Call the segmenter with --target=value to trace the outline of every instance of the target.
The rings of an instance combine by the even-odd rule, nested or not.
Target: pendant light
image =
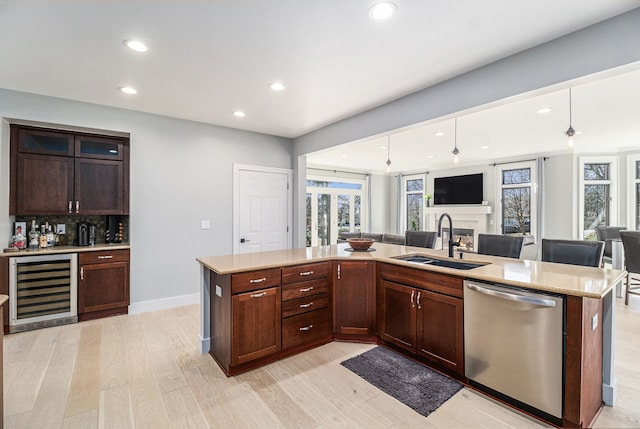
[[[453,163],[455,164],[459,163],[459,150],[457,147],[457,118],[455,118],[454,123],[454,149],[452,150],[452,154],[454,155],[453,159]]]
[[[571,92],[571,88],[569,88],[569,123],[570,123],[569,127],[565,133],[568,137],[567,143],[567,147],[570,149],[574,149],[574,139],[575,131],[572,126],[572,105]]]
[[[388,156],[386,162],[386,171],[388,174],[391,170],[390,151],[390,136],[388,136],[388,142],[387,146],[388,152]]]

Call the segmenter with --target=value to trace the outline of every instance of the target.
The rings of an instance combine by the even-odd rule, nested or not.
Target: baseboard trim
[[[199,303],[200,299],[200,294],[198,293],[173,297],[132,303],[129,306],[129,314],[137,314],[146,312],[162,310]]]

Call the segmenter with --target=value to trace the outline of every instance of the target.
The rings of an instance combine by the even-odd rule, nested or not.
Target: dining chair
[[[419,231],[407,230],[405,233],[405,245],[410,246],[429,248],[434,248],[436,242],[437,236],[437,232],[433,231]]]
[[[604,247],[604,242],[600,241],[584,240],[543,239],[542,240],[542,261],[584,266],[601,267]]]
[[[489,234],[478,234],[477,254],[514,258],[519,259],[523,248],[525,235],[511,235]]]
[[[620,231],[628,229],[626,227],[610,226],[604,227],[596,227],[595,231],[597,236],[598,241],[604,241],[605,243],[603,257],[603,261],[606,263],[612,263],[612,240],[621,240]]]
[[[629,304],[629,294],[640,295],[640,283],[638,277],[640,274],[640,231],[629,231],[625,230],[620,232],[624,250],[624,260],[625,270],[627,271],[626,284],[625,305]]]

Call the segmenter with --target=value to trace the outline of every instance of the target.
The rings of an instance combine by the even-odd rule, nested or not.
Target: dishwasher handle
[[[550,299],[546,299],[527,296],[514,293],[510,293],[494,289],[489,286],[482,286],[468,282],[467,288],[493,297],[524,303],[547,307],[556,307],[556,301]]]

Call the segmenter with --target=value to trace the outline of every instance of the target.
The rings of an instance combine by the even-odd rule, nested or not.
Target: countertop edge
[[[586,298],[601,299],[609,293],[626,275],[626,271],[605,268],[611,275],[606,287],[596,292],[575,290],[534,282],[520,281],[486,274],[481,271],[468,270],[462,271],[444,267],[418,265],[408,262],[395,259],[388,256],[379,256],[372,252],[354,252],[348,255],[341,255],[331,252],[323,256],[298,255],[293,258],[270,263],[258,263],[251,265],[245,261],[237,267],[226,269],[211,265],[208,259],[217,258],[232,258],[243,259],[242,254],[236,255],[225,255],[217,257],[199,257],[195,260],[202,266],[221,275],[232,274],[249,271],[273,268],[279,268],[304,264],[327,261],[356,260],[386,263],[430,272],[434,272],[469,279],[490,282],[501,283],[506,285]],[[512,260],[505,258],[474,254],[476,261],[491,261],[492,263],[505,265],[517,261],[523,262],[525,260]],[[406,253],[430,253],[433,249],[414,248],[406,246],[402,246]],[[572,266],[572,268],[589,270],[593,269],[602,270],[597,268]],[[560,265],[538,261],[529,261],[538,264],[550,264],[549,267]],[[291,252],[297,250],[301,253],[305,249],[287,249]],[[470,256],[467,261],[474,262]]]
[[[30,250],[26,249],[18,251],[0,252],[0,257],[14,257],[35,256],[51,254],[70,253],[77,253],[97,251],[122,250],[130,249],[130,245],[119,243],[117,244],[100,244],[92,246],[60,246],[49,249],[41,250]]]

